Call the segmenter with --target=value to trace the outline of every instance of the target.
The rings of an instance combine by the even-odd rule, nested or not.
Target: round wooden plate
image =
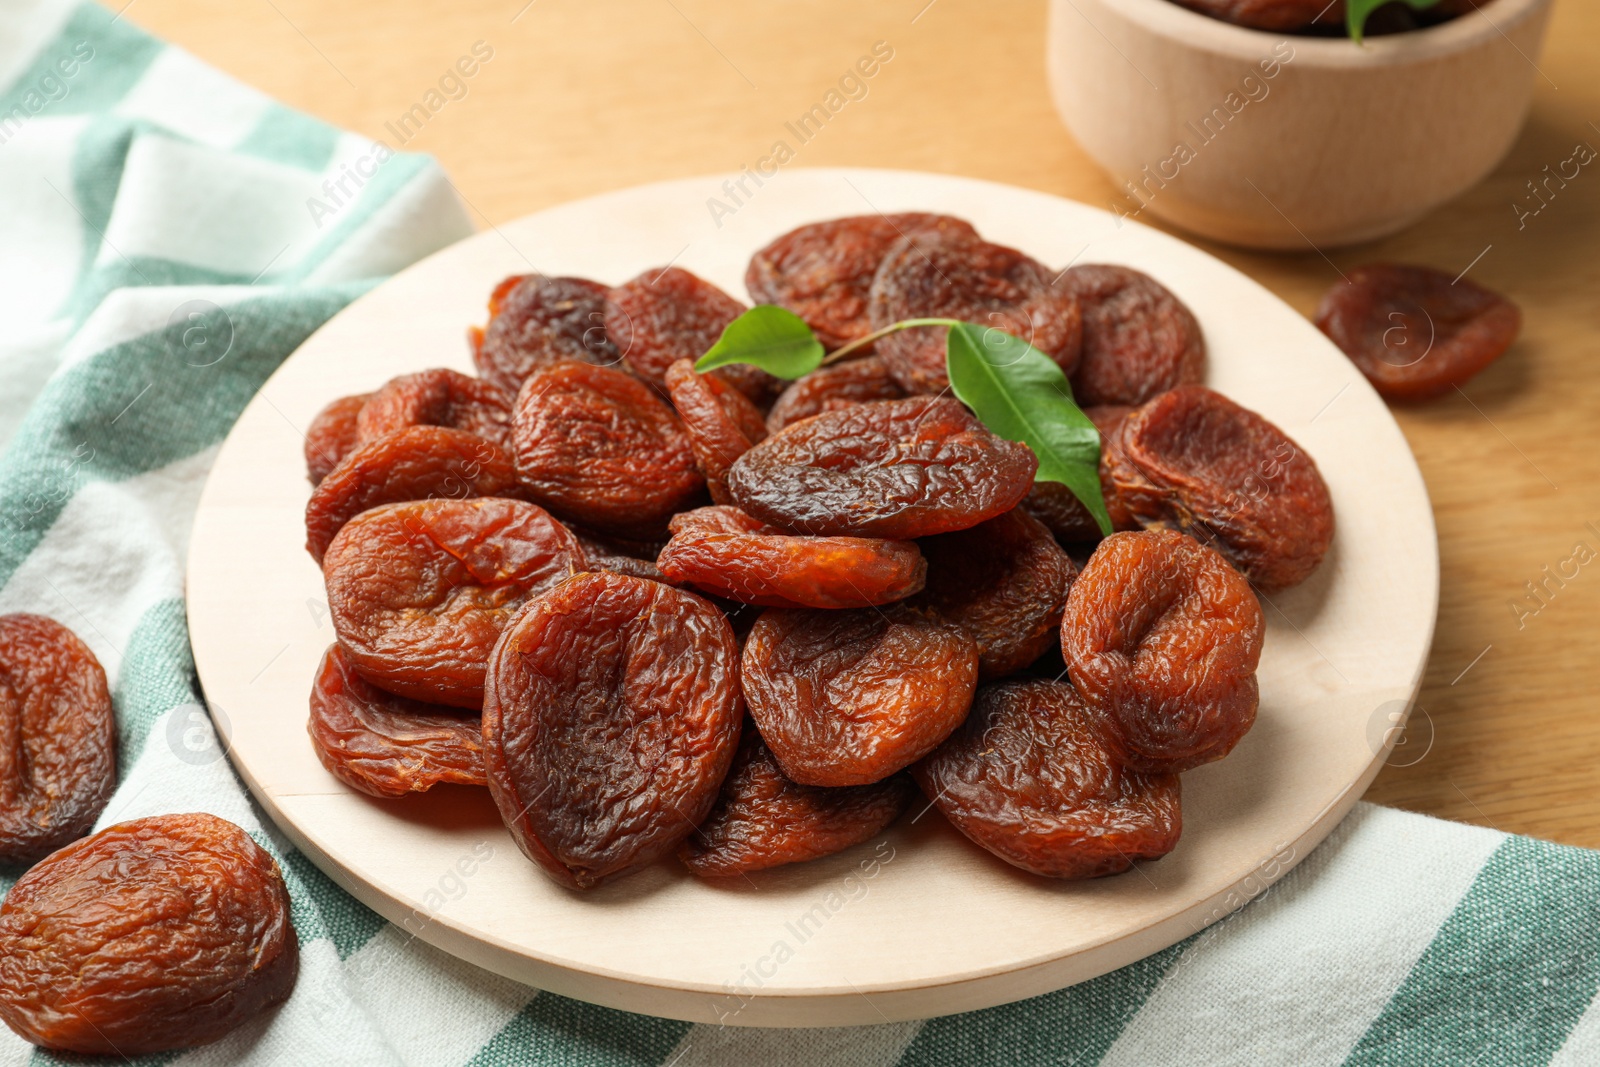
[[[1308,321],[1242,274],[1177,239],[1075,202],[990,182],[915,173],[822,169],[785,171],[761,185],[729,185],[719,176],[650,185],[567,204],[474,236],[411,267],[352,304],[308,340],[260,390],[222,447],[198,509],[189,558],[187,610],[199,674],[236,766],[267,813],[320,868],[367,905],[443,950],[543,989],[614,1007],[699,1022],[767,1026],[866,1024],[966,1011],[1050,991],[1125,965],[1186,937],[1258,893],[1330,832],[1378,770],[1394,732],[1392,715],[1412,700],[1431,640],[1438,593],[1437,549],[1429,502],[1418,469],[1390,413],[1352,366]],[[676,263],[739,295],[751,252],[800,223],[847,215],[914,210],[944,211],[971,220],[988,239],[1021,248],[1049,265],[1102,261],[1140,267],[1171,288],[1200,317],[1210,352],[1209,384],[1277,423],[1315,458],[1332,490],[1339,526],[1332,553],[1308,583],[1263,603],[1268,620],[1258,724],[1228,759],[1184,775],[1184,839],[1170,856],[1114,878],[1063,884],[1021,873],[971,845],[920,803],[881,839],[826,859],[713,886],[668,862],[581,896],[556,887],[516,850],[485,791],[449,786],[403,801],[378,801],[346,789],[319,765],[304,729],[313,670],[332,637],[319,570],[304,550],[302,434],[319,408],[336,396],[370,390],[394,375],[441,364],[471,371],[465,329],[484,320],[487,293],[503,276],[536,270],[619,283],[649,268]]]

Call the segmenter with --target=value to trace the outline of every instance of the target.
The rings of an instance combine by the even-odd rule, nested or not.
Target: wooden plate
[[[1188,936],[1258,893],[1322,839],[1359,796],[1383,760],[1396,713],[1412,700],[1431,640],[1438,593],[1437,549],[1429,502],[1414,460],[1389,412],[1347,360],[1302,317],[1242,274],[1179,240],[1075,202],[989,182],[913,173],[823,169],[786,171],[743,192],[720,176],[649,185],[564,205],[470,238],[410,268],[357,301],[308,340],[260,390],[221,449],[195,519],[188,575],[188,618],[201,682],[229,732],[233,762],[270,816],[320,868],[367,905],[443,950],[537,987],[609,1006],[698,1022],[769,1026],[862,1024],[959,1012],[1040,994],[1125,965]],[[1169,857],[1114,878],[1074,885],[1025,875],[967,843],[934,812],[904,820],[879,840],[834,857],[717,886],[694,880],[671,862],[581,896],[558,889],[517,852],[486,792],[451,786],[399,802],[374,800],[346,789],[319,766],[304,730],[313,669],[332,638],[319,571],[304,550],[302,432],[325,402],[429,365],[471,369],[464,331],[483,320],[486,295],[503,276],[537,270],[619,283],[651,267],[680,264],[738,295],[750,253],[795,225],[836,216],[912,210],[942,211],[970,219],[987,238],[1024,249],[1047,264],[1105,261],[1140,267],[1166,284],[1199,315],[1210,350],[1209,384],[1276,422],[1315,458],[1331,487],[1339,524],[1333,552],[1310,581],[1270,602],[1258,724],[1227,760],[1184,775],[1184,839]]]

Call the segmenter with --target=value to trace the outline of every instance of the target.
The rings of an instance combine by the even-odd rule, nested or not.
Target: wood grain
[[[899,167],[991,178],[1104,205],[1113,191],[1056,120],[1044,81],[1042,3],[995,8],[975,0],[900,0],[869,6],[834,0],[754,8],[726,0],[533,0],[466,0],[452,5],[398,5],[373,2],[138,0],[125,16],[290,105],[376,138],[478,39],[495,48],[495,58],[407,145],[439,156],[483,226],[512,219],[565,200],[646,181],[738,168],[754,161],[878,39],[896,50],[868,88],[797,154],[797,164]],[[1600,848],[1600,736],[1595,705],[1600,686],[1600,560],[1579,569],[1534,616],[1512,610],[1547,565],[1556,570],[1580,541],[1600,552],[1597,426],[1600,421],[1600,300],[1600,173],[1588,168],[1520,230],[1513,206],[1528,195],[1525,184],[1570,155],[1576,142],[1600,143],[1600,73],[1592,49],[1600,34],[1600,5],[1561,0],[1556,7],[1529,122],[1508,159],[1482,184],[1392,239],[1335,253],[1258,254],[1198,242],[1309,314],[1339,269],[1384,258],[1460,270],[1513,296],[1526,312],[1524,335],[1507,357],[1450,399],[1396,412],[1428,482],[1439,529],[1442,575],[1440,618],[1420,703],[1436,728],[1432,749],[1414,766],[1386,768],[1368,795],[1375,801],[1568,843]]]

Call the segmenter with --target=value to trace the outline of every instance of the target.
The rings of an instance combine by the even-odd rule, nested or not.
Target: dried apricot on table
[[[958,400],[919,397],[862,405],[825,413],[792,425],[746,452],[731,468],[727,482],[735,503],[745,512],[775,527],[816,535],[911,539],[970,527],[1015,507],[1030,490],[1038,462],[1031,449],[992,434]]]
[[[1148,275],[1130,268],[1106,264],[1086,264],[1067,269],[1058,283],[1080,301],[1083,317],[1082,359],[1070,379],[1076,400],[1082,406],[1141,404],[1169,388],[1202,380],[1207,356],[1203,336],[1195,316],[1176,296]]]
[[[952,318],[1002,330],[1032,344],[1070,373],[1078,363],[1083,324],[1078,302],[1070,291],[1053,283],[1053,272],[1018,250],[984,241],[970,233],[947,231],[932,234],[914,233],[899,240],[887,253],[871,286],[871,324],[875,330],[905,319],[928,317]],[[930,326],[903,329],[878,340],[875,346],[897,383],[909,393],[939,394],[949,386],[945,356],[947,327]]]
[[[124,1057],[196,1047],[213,1042],[291,995],[298,973],[298,940],[290,920],[288,895],[276,862],[240,827],[209,814],[174,814],[123,822],[60,850],[35,866],[16,883],[0,907],[0,1019],[26,1040],[43,1048]]]
[[[1186,386],[1166,393],[1128,415],[1117,437],[1121,458],[1114,474],[1117,501],[1145,524],[1167,524],[1190,533],[1225,554],[1259,589],[1269,593],[1293,586],[1308,577],[1328,551],[1335,529],[1330,493],[1313,460],[1273,423],[1202,386]]]
[[[1258,703],[1257,670],[1265,627],[1259,605],[1247,582],[1220,554],[1173,530],[1116,533],[1102,542],[1072,585],[1064,615],[1061,643],[1071,679],[1084,700],[1117,723],[1130,766],[1145,771],[1180,771],[1224,757],[1253,725]]]
[[[319,760],[328,771],[350,787],[376,797],[393,798],[427,790],[440,783],[485,786],[481,740],[481,718],[452,709],[396,696],[373,686],[356,673],[347,654],[335,644],[325,654],[312,688],[308,729]]]
[[[516,278],[515,284],[491,301],[491,316],[473,360],[482,378],[514,394],[533,370],[553,362],[572,360],[606,366],[618,365],[622,356],[605,332],[605,309],[608,287],[586,279],[570,277],[551,277],[535,274]]]
[[[333,628],[357,672],[382,689],[417,700],[474,709],[481,706],[484,669],[500,632],[525,601],[586,566],[582,550],[573,535],[539,506],[499,497],[463,500],[430,500],[380,506],[357,515],[340,530],[324,558],[324,574]]]
[[[28,614],[0,615],[0,757],[0,864],[29,863],[88,833],[114,791],[116,779],[116,737],[113,707],[104,672],[93,652],[71,630],[46,617]]]
[[[436,368],[394,378],[372,395],[358,416],[358,433],[361,443],[410,426],[421,425],[442,426],[476,434],[503,448],[509,447],[512,395],[497,385],[444,368]]]
[[[742,718],[735,637],[721,613],[701,598],[656,582],[603,572],[577,574],[527,606],[496,645],[489,670],[483,730],[488,784],[507,826],[525,854],[561,885],[587,889],[673,852],[710,810],[737,748]]]
[[[679,855],[691,872],[702,877],[727,877],[827,856],[868,840],[888,827],[904,812],[917,791],[914,782],[903,772],[871,785],[831,788],[798,785],[785,776],[756,729],[747,723],[736,756],[713,809],[680,849]]]
[[[743,394],[713,375],[696,373],[687,359],[675,362],[666,372],[665,383],[676,411],[681,419],[698,467],[715,503],[730,503],[725,481],[727,471],[739,456],[767,436],[765,421],[760,411]]]
[[[870,609],[835,611],[769,609],[758,619],[745,643],[742,659],[743,691],[752,717],[783,772],[796,783],[819,786],[858,786],[880,781],[921,758],[939,744],[966,716],[978,676],[978,649],[962,630],[911,613]]]
[[[607,333],[633,371],[659,391],[666,393],[666,369],[679,359],[697,360],[717,342],[726,326],[746,310],[745,305],[707,281],[680,267],[649,270],[609,292],[605,323]],[[736,364],[711,372],[764,408],[782,387],[782,382],[752,365]]]
[[[307,431],[303,448],[309,480],[316,486],[359,442],[357,422],[360,411],[372,394],[368,393],[337,398],[318,412]]]
[[[869,311],[870,290],[874,276],[889,249],[903,236],[932,232],[957,231],[976,238],[976,231],[962,219],[927,212],[838,218],[799,227],[777,238],[752,256],[745,277],[746,288],[757,303],[781,305],[807,322],[823,346],[832,349],[864,336],[872,330]]]
[[[657,565],[667,578],[742,603],[769,606],[843,609],[888,604],[921,590],[926,568],[915,542],[849,537],[800,537],[769,526],[730,506],[715,506],[681,513],[673,518],[670,527],[674,535],[658,557]]]
[[[476,435],[443,427],[418,425],[375,438],[351,452],[314,490],[306,507],[307,551],[320,563],[333,538],[348,520],[377,505],[433,498],[463,499],[473,497],[518,496],[522,493],[511,456],[500,447]]]
[[[768,413],[766,423],[769,433],[775,433],[798,420],[823,412],[868,402],[903,398],[906,394],[893,379],[881,357],[867,356],[820,368],[794,381],[779,396]]]
[[[514,429],[514,454],[520,480],[529,495],[562,517],[605,533],[645,538],[661,533],[671,515],[702,498],[703,483],[686,433],[674,412],[639,379],[617,370],[567,361],[542,368],[531,375],[518,397]]]
[[[1180,785],[1177,774],[1146,774],[1125,768],[1119,758],[1116,731],[1068,685],[1047,679],[993,683],[980,688],[966,722],[931,755],[911,769],[926,796],[964,836],[1010,864],[1039,875],[1068,879],[1095,878],[1128,870],[1136,860],[1161,858],[1176,846],[1181,830]]]
[[[1467,381],[1503,354],[1515,340],[1521,325],[1521,312],[1510,300],[1473,282],[1424,267],[1378,264],[1356,268],[1324,295],[1315,317],[1316,325],[1335,342],[1384,398],[1396,401],[1419,401],[1438,396]]]
[[[906,605],[911,609],[925,612],[968,633],[976,641],[980,658],[980,678],[987,680],[1014,673],[1038,659],[1052,644],[1075,569],[1069,556],[1056,543],[1049,530],[1020,507],[969,529],[926,538],[918,543],[927,562],[927,587]]]

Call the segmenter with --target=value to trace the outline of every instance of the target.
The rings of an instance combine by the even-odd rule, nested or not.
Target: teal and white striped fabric
[[[201,808],[243,824],[282,861],[305,954],[300,984],[287,1006],[212,1047],[150,1062],[191,1064],[790,1065],[797,1067],[1150,1064],[1600,1064],[1600,855],[1363,805],[1304,863],[1243,911],[1136,965],[1068,990],[972,1015],[846,1030],[756,1031],[697,1026],[596,1008],[507,982],[436,952],[352,901],[266,826],[219,752],[196,688],[184,620],[182,566],[193,506],[217,446],[254,390],[313,329],[380,278],[471,230],[445,176],[426,157],[394,155],[287,110],[90,4],[0,0],[0,395],[0,611],[37,611],[67,623],[92,646],[112,678],[120,730],[122,783],[102,822]],[[0,1031],[0,1064],[65,1062]],[[362,172],[328,213],[308,208],[348,167]]]

